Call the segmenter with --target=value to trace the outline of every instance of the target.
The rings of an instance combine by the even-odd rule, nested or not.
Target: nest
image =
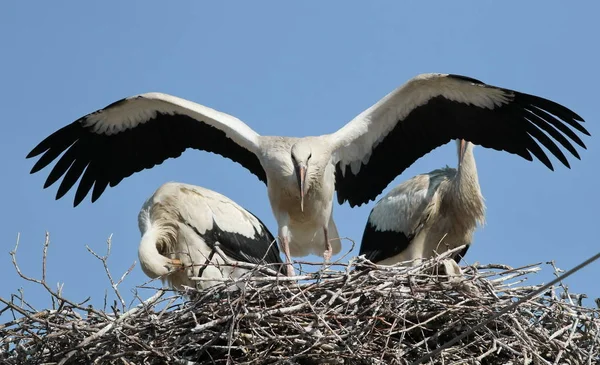
[[[500,265],[471,265],[462,268],[464,275],[458,278],[448,278],[433,272],[451,253],[445,254],[412,267],[378,267],[359,257],[351,259],[350,263],[315,273],[303,272],[295,278],[259,276],[240,279],[246,284],[243,290],[225,290],[232,282],[225,282],[205,290],[188,289],[184,294],[156,288],[150,297],[126,308],[117,288],[126,275],[116,282],[108,269],[106,256],[95,255],[103,262],[117,299],[111,308],[97,309],[68,300],[48,286],[44,280],[27,277],[20,271],[13,251],[13,263],[23,279],[38,283],[51,293],[53,300],[52,308],[39,311],[31,307],[18,295],[9,300],[0,297],[5,306],[2,312],[11,311],[15,319],[0,325],[0,362],[6,364],[372,364],[600,364],[600,310],[581,306],[584,296],[571,294],[562,283],[543,290],[541,285],[525,285],[528,276],[541,270],[540,264],[517,268]],[[558,275],[559,270],[549,263]]]

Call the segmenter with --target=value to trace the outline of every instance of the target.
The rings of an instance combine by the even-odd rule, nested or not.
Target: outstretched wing
[[[590,135],[581,123],[583,119],[568,108],[544,98],[484,84],[480,81],[459,75],[437,74],[423,74],[412,79],[363,112],[331,136],[336,146],[336,188],[340,205],[347,200],[351,206],[360,205],[376,198],[389,183],[422,156],[453,139],[464,139],[478,145],[515,154],[532,161],[532,154],[552,170],[552,164],[540,145],[542,145],[568,168],[570,163],[555,142],[559,143],[579,160],[579,155],[569,139],[585,149],[584,143],[573,130]]]
[[[188,147],[219,154],[240,164],[266,183],[266,175],[257,156],[259,135],[240,120],[232,116],[178,97],[159,93],[147,93],[122,99],[83,117],[53,133],[37,145],[26,157],[30,158],[43,154],[33,166],[31,174],[41,170],[65,152],[52,169],[44,185],[45,189],[63,177],[55,197],[59,199],[70,190],[81,176],[74,198],[74,206],[78,205],[92,189],[92,202],[96,201],[109,185],[113,187],[132,174],[162,163],[165,159],[179,157]]]

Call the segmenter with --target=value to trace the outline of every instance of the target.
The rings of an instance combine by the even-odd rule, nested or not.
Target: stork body
[[[261,136],[237,118],[175,96],[157,93],[148,93],[125,98],[81,118],[57,131],[38,144],[27,156],[31,157],[44,153],[32,168],[32,174],[45,167],[65,151],[48,176],[44,187],[48,187],[64,176],[56,195],[58,200],[82,177],[75,194],[75,205],[79,204],[92,189],[92,202],[101,196],[107,186],[115,186],[125,177],[179,155],[188,147],[220,154],[239,163],[267,184],[271,206],[278,223],[279,239],[288,264],[288,274],[294,274],[289,256],[303,256],[311,252],[322,252],[325,259],[340,251],[341,247],[332,217],[333,196],[336,191],[340,205],[347,200],[351,206],[360,205],[376,198],[387,185],[421,156],[453,139],[465,139],[482,146],[510,152],[531,161],[534,155],[549,168],[554,169],[540,145],[544,146],[565,165],[569,167],[567,159],[551,137],[579,159],[577,151],[566,137],[585,148],[584,144],[572,129],[589,135],[579,116],[567,108],[544,98],[484,84],[480,81],[463,76],[443,74],[424,74],[413,78],[361,113],[334,134],[300,138]]]
[[[336,226],[332,216],[333,212],[334,175],[335,171],[329,157],[331,153],[322,148],[328,142],[322,137],[291,138],[273,137],[263,137],[261,159],[269,182],[267,190],[273,213],[277,221],[279,229],[278,233],[283,242],[282,247],[288,261],[291,256],[306,256],[310,254],[322,255],[326,260],[341,250],[341,244]],[[322,154],[312,156],[312,150]],[[303,173],[299,169],[306,169]],[[293,271],[287,272],[292,275]],[[298,146],[302,147],[297,151]]]
[[[228,266],[220,255],[213,251],[217,242],[230,261],[236,261],[267,265],[274,270],[280,270],[282,263],[275,239],[264,224],[254,215],[223,195],[208,189],[188,184],[171,182],[163,185],[145,202],[138,216],[139,227],[142,236],[138,251],[138,255],[142,269],[147,276],[168,281],[170,286],[179,289],[183,286],[195,287],[195,282],[189,277],[198,276],[208,279],[238,278],[248,272],[244,268]],[[200,288],[212,286],[220,281],[198,281]]]
[[[468,246],[453,256],[457,264],[466,253],[477,225],[485,222],[485,206],[478,179],[472,143],[457,140],[459,160],[457,169],[447,167],[416,176],[400,184],[383,197],[372,209],[364,232],[359,253],[374,262],[383,265],[392,265],[400,262],[414,260],[413,264],[419,263],[419,259],[428,258],[463,245]],[[454,273],[458,270],[455,264]]]

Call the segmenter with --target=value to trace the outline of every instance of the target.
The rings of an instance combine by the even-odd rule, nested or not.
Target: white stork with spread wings
[[[247,273],[248,269],[228,266],[223,258],[214,251],[216,243],[230,261],[237,261],[265,265],[278,272],[283,266],[275,238],[263,223],[254,215],[223,195],[211,190],[197,186],[181,183],[171,182],[163,185],[145,202],[138,216],[139,227],[142,236],[138,250],[138,255],[142,269],[147,276],[168,281],[171,287],[180,289],[184,286],[205,288],[217,284],[220,280],[194,281],[189,278],[196,276],[208,279],[238,278]]]
[[[483,224],[485,220],[485,208],[484,199],[481,193],[473,150],[473,143],[457,139],[458,163],[457,169],[447,167],[416,176],[398,185],[377,202],[370,213],[364,232],[359,253],[371,261],[381,265],[391,265],[407,261],[417,264],[421,258],[430,258],[461,246],[466,245],[464,249],[454,254],[454,261],[443,262],[447,275],[456,275],[461,273],[457,264],[464,256],[471,245],[473,234],[478,224]]]
[[[576,150],[566,137],[585,148],[583,143],[573,130],[589,135],[581,123],[583,119],[568,108],[547,99],[489,85],[468,77],[445,74],[424,74],[415,77],[360,114],[338,131],[327,135],[299,138],[261,136],[235,117],[171,95],[151,93],[128,97],[83,117],[53,133],[37,145],[26,157],[42,155],[32,168],[31,173],[39,171],[65,152],[49,174],[44,187],[48,187],[63,177],[56,196],[60,198],[81,178],[75,193],[75,206],[92,190],[92,202],[99,198],[108,185],[114,187],[123,179],[134,173],[161,163],[168,158],[177,157],[188,147],[220,154],[239,163],[266,183],[271,206],[278,224],[278,233],[288,266],[288,274],[293,275],[290,256],[303,256],[313,253],[322,253],[326,261],[342,249],[332,216],[334,190],[338,195],[338,203],[348,201],[351,206],[360,205],[376,198],[389,183],[420,157],[453,139],[465,139],[482,146],[510,152],[531,161],[534,155],[551,170],[552,164],[540,145],[544,146],[568,168],[569,162],[553,139],[578,158]]]

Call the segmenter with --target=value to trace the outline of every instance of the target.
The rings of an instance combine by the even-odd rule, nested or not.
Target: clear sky
[[[475,148],[480,180],[487,207],[487,225],[476,232],[474,243],[466,258],[468,262],[502,263],[514,266],[554,260],[560,268],[569,269],[598,251],[599,202],[600,118],[599,106],[598,2],[524,1],[509,7],[493,1],[434,2],[364,1],[261,2],[139,1],[0,3],[0,94],[2,129],[0,141],[2,208],[0,212],[0,296],[7,297],[23,286],[26,298],[40,308],[51,305],[47,294],[17,278],[8,256],[20,231],[19,261],[24,272],[35,277],[41,274],[41,251],[45,232],[50,231],[51,243],[48,258],[48,280],[51,284],[64,283],[64,294],[74,301],[91,296],[94,304],[101,305],[105,289],[110,289],[101,264],[86,251],[85,244],[103,253],[107,237],[113,234],[113,250],[109,263],[114,275],[119,276],[136,260],[140,236],[136,217],[145,199],[167,180],[200,185],[221,192],[260,217],[274,234],[277,230],[263,183],[240,166],[217,155],[189,150],[183,156],[133,176],[110,189],[93,205],[88,198],[78,207],[72,208],[73,190],[58,202],[53,199],[58,185],[42,190],[50,167],[35,175],[28,174],[35,161],[24,157],[44,137],[80,117],[121,98],[139,93],[158,91],[180,96],[238,117],[261,134],[300,136],[331,133],[395,88],[421,72],[455,73],[473,77],[488,83],[546,97],[573,109],[585,119],[592,138],[583,138],[589,149],[580,149],[582,161],[570,157],[570,171],[553,158],[554,173],[538,162],[483,148]],[[341,235],[359,242],[373,202],[356,209],[335,204],[334,215]],[[445,145],[420,159],[384,191],[413,175],[456,163],[455,146]],[[567,280],[572,290],[599,297],[600,261]],[[127,299],[131,297],[130,289],[147,280],[138,265],[120,288]],[[553,279],[549,268],[532,278],[536,284]]]

